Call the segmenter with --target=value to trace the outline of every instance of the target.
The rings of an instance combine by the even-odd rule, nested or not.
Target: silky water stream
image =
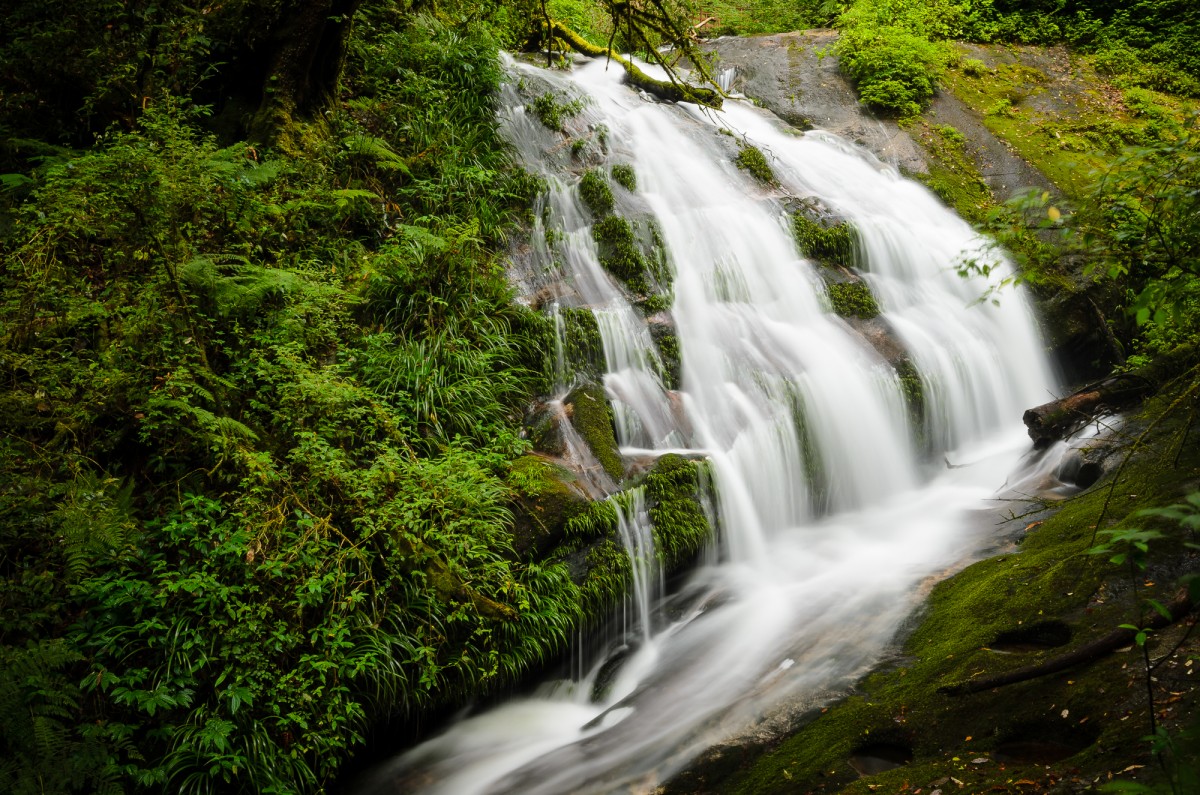
[[[1006,292],[997,305],[977,301],[988,285],[957,275],[956,264],[986,250],[971,228],[918,185],[844,141],[818,131],[799,135],[748,103],[729,100],[722,112],[654,102],[621,84],[619,70],[597,60],[563,73],[513,63],[502,122],[525,167],[545,178],[550,188],[540,217],[555,234],[535,234],[534,269],[560,280],[559,301],[595,312],[607,362],[604,386],[613,404],[623,453],[644,457],[672,449],[708,459],[713,481],[714,552],[670,598],[662,593],[661,574],[644,563],[654,558],[643,499],[636,491],[622,500],[621,529],[637,573],[618,667],[611,648],[577,666],[574,676],[469,717],[378,769],[363,788],[368,792],[493,793],[568,793],[652,790],[706,749],[782,709],[797,713],[833,700],[880,659],[929,581],[993,543],[995,501],[1030,455],[1021,412],[1050,398],[1055,386],[1030,310],[1021,292]],[[668,391],[646,321],[600,265],[565,136],[549,131],[527,112],[516,85],[527,80],[586,102],[572,129],[605,133],[602,165],[631,164],[638,182],[633,195],[617,188],[617,211],[653,217],[674,273],[672,315],[683,360],[680,389]],[[835,314],[817,266],[798,255],[783,200],[815,198],[857,228],[861,274],[922,383],[924,421],[914,427],[898,371],[853,327]],[[733,164],[739,140],[752,143],[766,154],[780,184],[767,189]],[[589,486],[598,495],[617,485],[599,478]]]

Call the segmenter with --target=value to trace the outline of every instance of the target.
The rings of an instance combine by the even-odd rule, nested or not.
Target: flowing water
[[[677,392],[666,390],[646,322],[600,264],[563,139],[527,114],[514,86],[507,93],[503,122],[526,167],[544,177],[550,187],[542,214],[556,242],[535,241],[534,270],[562,282],[561,301],[596,313],[608,369],[603,382],[614,405],[619,442],[629,455],[684,449],[711,462],[720,550],[671,597],[662,597],[660,573],[639,567],[632,630],[616,640],[622,653],[585,662],[572,680],[546,683],[535,693],[462,720],[377,772],[372,792],[418,787],[433,794],[649,791],[708,748],[782,709],[796,712],[829,702],[878,661],[931,580],[993,543],[989,505],[1029,450],[1020,420],[1023,409],[1047,401],[1055,385],[1023,295],[1007,292],[997,306],[976,301],[987,286],[955,273],[960,258],[985,251],[972,229],[919,186],[844,141],[818,132],[798,135],[750,104],[729,100],[721,113],[649,101],[621,84],[619,70],[596,61],[564,74],[514,64],[515,73],[588,101],[573,130],[607,130],[604,163],[631,163],[639,181],[633,197],[619,190],[617,211],[653,217],[674,271],[672,315],[682,352],[682,382]],[[900,374],[850,325],[835,315],[817,266],[798,255],[782,199],[813,197],[858,228],[862,276],[920,376],[924,397],[924,421],[912,423]],[[634,561],[652,559],[645,507],[635,493],[626,502],[620,528]],[[780,187],[765,189],[731,162],[743,139],[767,153]]]

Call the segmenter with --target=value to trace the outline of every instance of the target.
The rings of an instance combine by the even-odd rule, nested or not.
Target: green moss
[[[672,305],[672,298],[668,295],[658,293],[654,293],[638,304],[638,305],[647,316],[655,314],[659,312],[669,310]]]
[[[748,171],[753,177],[763,184],[772,185],[776,182],[773,171],[766,157],[760,149],[751,145],[743,145],[735,160],[736,165],[741,169]]]
[[[983,223],[994,202],[991,190],[965,151],[966,140],[960,131],[949,125],[933,125],[922,120],[916,123],[912,130],[929,156],[929,171],[913,175],[964,218],[976,224]]]
[[[636,174],[632,166],[627,164],[616,164],[611,167],[611,173],[613,180],[630,192],[635,192],[637,189],[637,181]]]
[[[567,470],[535,455],[525,455],[511,463],[508,481],[516,496],[513,506],[513,548],[518,556],[542,557],[564,538],[568,521],[584,512],[590,503],[568,484],[574,480],[574,475]]]
[[[661,456],[644,481],[657,550],[664,568],[669,571],[676,568],[699,551],[710,536],[711,530],[700,501],[701,464],[674,454]]]
[[[895,368],[905,400],[918,448],[924,447],[926,437],[925,392],[925,386],[918,370],[910,359],[905,358],[895,364]]]
[[[596,169],[589,169],[582,177],[579,188],[580,196],[584,203],[597,218],[608,215],[612,211],[614,204],[614,199],[608,180],[603,171]]]
[[[681,353],[677,334],[663,326],[656,326],[651,329],[652,337],[657,347],[663,367],[661,375],[664,385],[669,389],[675,389],[679,387],[681,374]]]
[[[809,217],[802,211],[793,214],[793,233],[802,254],[825,264],[849,267],[854,266],[857,246],[857,235],[852,225],[846,222],[827,226]]]
[[[564,122],[578,114],[582,109],[584,104],[582,98],[566,102],[559,102],[554,93],[548,91],[537,97],[526,107],[543,125],[552,130],[562,132],[564,128]]]
[[[963,782],[962,792],[1056,791],[1051,782],[1104,776],[1140,759],[1146,707],[1135,656],[1117,654],[1050,676],[966,696],[952,696],[937,691],[939,687],[1034,664],[1090,642],[1126,622],[1137,609],[1124,572],[1086,551],[1095,543],[1095,525],[1107,502],[1106,527],[1124,523],[1138,509],[1176,502],[1200,471],[1200,447],[1188,448],[1176,468],[1160,454],[1186,425],[1185,415],[1162,427],[1147,452],[1134,459],[1110,498],[1107,480],[1069,501],[1042,523],[1032,522],[1020,536],[1018,549],[976,563],[934,587],[918,626],[907,639],[897,664],[868,677],[855,696],[836,704],[720,787],[720,791],[742,793],[827,792],[860,793],[934,789],[950,775]],[[1083,750],[1059,763],[1032,765],[1012,761],[998,767],[992,756],[1003,742],[1028,732],[1075,743]],[[1002,655],[988,648],[1001,633],[1049,621],[1063,621],[1074,634],[1068,646]],[[911,747],[914,762],[902,768],[861,779],[847,764],[851,751],[879,738]],[[1181,560],[1163,562],[1162,576],[1139,586],[1139,596],[1170,600]],[[1022,779],[1031,782],[1025,788],[1005,786]]]
[[[864,319],[869,319],[878,316],[880,311],[876,302],[865,282],[858,281],[829,284],[828,291],[833,310],[838,315],[846,318],[853,317]]]
[[[599,247],[599,258],[602,266],[637,292],[643,292],[645,287],[644,276],[646,265],[632,227],[628,221],[618,216],[610,215],[593,225],[592,234]]]
[[[605,371],[605,361],[602,339],[594,313],[589,309],[577,307],[569,307],[559,310],[563,325],[566,366],[573,372],[599,376]]]
[[[587,610],[594,615],[605,613],[625,595],[632,580],[632,568],[627,554],[618,542],[611,538],[607,538],[587,550],[585,559],[586,573],[579,585],[582,597]]]
[[[589,447],[606,472],[616,481],[620,481],[624,475],[624,466],[621,460],[615,434],[612,415],[603,387],[597,384],[588,384],[577,388],[568,395],[565,402],[571,407],[571,422]]]

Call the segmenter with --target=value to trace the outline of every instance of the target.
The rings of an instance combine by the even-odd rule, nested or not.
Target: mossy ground
[[[1169,123],[1183,121],[1194,109],[1194,103],[1144,88],[1119,88],[1097,71],[1092,59],[1060,50],[1015,46],[960,45],[961,62],[945,74],[942,86],[982,116],[986,126],[1073,198],[1085,194],[1097,175],[1124,146],[1144,143],[1158,136]],[[948,185],[964,181],[962,175],[931,172],[931,181]],[[955,207],[970,194],[957,189],[953,203]]]
[[[978,169],[964,151],[966,140],[960,131],[949,125],[934,124],[924,119],[916,119],[909,126],[909,130],[918,140],[929,156],[929,172],[913,175],[965,219],[974,223],[981,223],[995,203],[994,197]]]
[[[1059,673],[975,694],[954,696],[938,693],[938,687],[1044,661],[1138,619],[1140,600],[1152,597],[1166,603],[1177,590],[1179,573],[1196,569],[1195,555],[1175,540],[1151,549],[1151,566],[1137,580],[1136,594],[1124,571],[1088,551],[1096,542],[1095,526],[1113,484],[1110,476],[1039,523],[1016,518],[1017,534],[1009,551],[974,564],[936,586],[897,664],[870,676],[851,697],[823,711],[820,716],[718,789],[723,792],[750,793],[839,792],[851,793],[956,792],[1074,792],[1115,776],[1153,777],[1156,773],[1146,743],[1148,715],[1140,656],[1135,648]],[[1187,418],[1183,416],[1165,422],[1149,441],[1152,447],[1132,460],[1113,490],[1103,527],[1125,523],[1135,510],[1172,503],[1197,486],[1200,469],[1200,446],[1179,437]],[[1158,722],[1173,731],[1193,713],[1198,701],[1182,659],[1197,650],[1194,640],[1157,672],[1156,707]],[[1006,655],[989,649],[1000,633],[1046,621],[1061,621],[1071,629],[1072,641],[1061,647]],[[880,741],[911,749],[911,764],[863,778],[849,763],[855,749]],[[1006,744],[1021,739],[1067,745],[1080,751],[1057,761],[1022,762],[1003,755]],[[1168,654],[1186,630],[1182,623],[1150,639],[1152,657]],[[1148,412],[1161,411],[1166,403],[1158,400]],[[1177,447],[1181,453],[1177,465],[1171,460]]]

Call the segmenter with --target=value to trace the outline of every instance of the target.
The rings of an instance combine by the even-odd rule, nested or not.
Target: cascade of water
[[[617,406],[619,442],[628,449],[686,447],[710,458],[723,545],[720,559],[695,571],[685,588],[694,606],[631,654],[605,693],[592,693],[599,663],[568,693],[548,689],[468,719],[399,758],[396,769],[424,771],[430,793],[607,792],[629,784],[662,781],[702,750],[784,703],[800,709],[823,703],[871,667],[915,602],[918,583],[980,549],[982,532],[968,518],[1003,482],[1028,444],[1018,421],[1024,408],[1041,402],[1053,383],[1022,295],[1009,293],[999,305],[971,305],[984,288],[955,274],[958,257],[982,247],[970,228],[919,187],[837,139],[815,133],[797,137],[752,106],[730,100],[722,114],[650,102],[627,89],[601,60],[565,74],[514,66],[566,92],[587,95],[586,122],[607,127],[609,158],[634,164],[640,208],[654,217],[675,272],[673,314],[682,355],[682,382],[677,398],[664,389],[646,325],[599,263],[586,212],[560,166],[561,139],[528,118],[514,92],[503,120],[524,164],[546,178],[558,246],[535,249],[543,270],[555,268],[573,292],[563,299],[597,314],[607,362],[606,389]],[[925,385],[927,445],[971,464],[936,470],[921,463],[898,374],[852,327],[832,313],[823,280],[812,263],[799,256],[776,193],[759,186],[732,164],[730,131],[767,151],[783,190],[794,196],[815,196],[858,228],[864,277]],[[635,495],[620,525],[633,559],[646,557],[633,531],[646,526]],[[637,601],[643,633],[653,627],[652,596]]]

